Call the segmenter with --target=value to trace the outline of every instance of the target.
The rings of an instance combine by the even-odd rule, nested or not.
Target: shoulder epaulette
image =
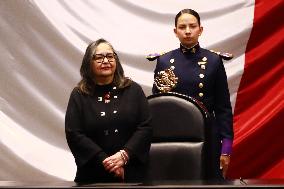
[[[233,54],[225,52],[220,52],[212,50],[209,50],[214,53],[215,53],[221,57],[222,59],[226,60],[230,60],[234,57]]]
[[[146,59],[150,60],[148,61],[153,61],[157,59],[159,57],[167,53],[165,52],[161,52],[163,53],[152,53],[146,56]]]

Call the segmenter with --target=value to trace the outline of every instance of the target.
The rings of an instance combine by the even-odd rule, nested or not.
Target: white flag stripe
[[[66,143],[64,129],[64,117],[70,92],[80,78],[79,70],[83,54],[88,43],[101,37],[110,41],[119,53],[126,75],[141,84],[145,92],[149,96],[153,80],[153,70],[156,62],[149,62],[144,58],[148,53],[168,51],[178,47],[179,43],[173,32],[175,15],[183,8],[194,8],[201,14],[201,22],[204,27],[204,32],[200,39],[201,46],[206,48],[234,53],[236,57],[225,64],[228,77],[232,104],[234,106],[237,92],[244,65],[244,53],[252,26],[254,6],[254,1],[248,0],[237,1],[229,0],[221,0],[209,2],[205,0],[200,1],[186,0],[161,0],[153,1],[147,0],[127,1],[82,1],[40,0],[38,1],[0,1],[0,53],[1,57],[0,72],[0,100],[1,140],[0,149],[7,149],[14,153],[14,158],[25,162],[25,174],[8,174],[13,167],[9,164],[5,164],[9,157],[8,152],[4,150],[0,159],[2,180],[29,180],[28,174],[38,170],[48,176],[41,175],[42,179],[52,180],[56,178],[66,180],[73,180],[75,172],[75,165]]]

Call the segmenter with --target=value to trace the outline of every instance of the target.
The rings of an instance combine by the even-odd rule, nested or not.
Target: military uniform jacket
[[[67,141],[75,160],[77,167],[75,182],[112,182],[116,181],[112,174],[105,171],[102,165],[102,161],[107,157],[117,152],[122,149],[126,149],[129,153],[130,158],[128,163],[125,168],[125,175],[126,179],[131,177],[140,177],[143,166],[147,161],[150,146],[152,130],[149,124],[150,118],[147,100],[140,86],[133,81],[130,86],[122,89],[118,89],[113,84],[102,86],[97,85],[93,95],[87,95],[83,94],[76,88],[72,91],[67,108],[65,120],[65,129]]]
[[[177,86],[172,91],[193,97],[202,102],[215,117],[214,122],[215,131],[218,139],[222,140],[225,139],[233,140],[232,116],[232,112],[226,74],[222,60],[219,55],[208,50],[201,48],[198,43],[197,45],[190,49],[186,49],[182,46],[179,48],[164,54],[158,57],[154,77],[156,77],[158,72],[174,66],[174,70],[173,71],[178,79]],[[153,85],[152,93],[157,93],[159,92],[155,85]]]

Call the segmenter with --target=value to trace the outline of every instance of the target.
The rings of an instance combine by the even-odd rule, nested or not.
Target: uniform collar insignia
[[[180,44],[180,48],[183,53],[194,53],[192,54],[196,53],[196,52],[200,47],[198,42],[197,44],[193,46],[190,48],[185,47],[184,45]]]

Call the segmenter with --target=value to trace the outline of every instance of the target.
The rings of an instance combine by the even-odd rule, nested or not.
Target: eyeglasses
[[[109,62],[113,62],[115,59],[115,54],[113,53],[106,53],[108,54],[103,55],[105,54],[95,54],[93,59],[98,63],[102,63],[106,57]]]

